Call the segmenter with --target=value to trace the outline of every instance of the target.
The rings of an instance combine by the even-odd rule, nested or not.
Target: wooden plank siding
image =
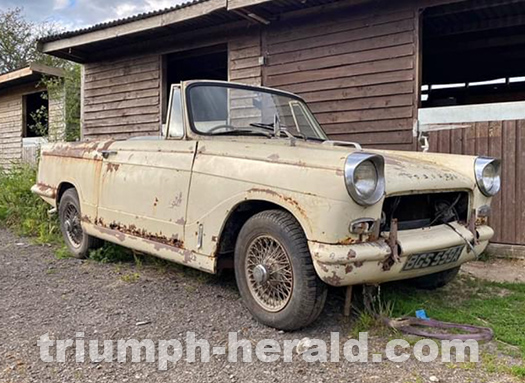
[[[246,84],[258,86],[262,84],[262,67],[259,60],[262,55],[261,38],[261,33],[259,29],[249,31],[246,35],[232,39],[228,43],[228,62],[229,80]]]
[[[290,91],[303,96],[331,139],[357,141],[365,145],[383,148],[413,150],[413,129],[417,106],[416,81],[417,49],[416,38],[418,18],[415,10],[398,10],[384,13],[359,12],[354,15],[348,12],[315,16],[315,22],[307,20],[270,26],[266,34],[265,51],[267,63],[263,70],[264,85]]]
[[[525,245],[525,232],[519,229],[525,225],[525,120],[517,121],[502,121],[480,122],[468,124],[457,124],[464,126],[449,130],[432,131],[429,136],[430,150],[434,152],[474,155],[484,155],[502,159],[502,191],[493,199],[492,206],[493,213],[490,222],[496,233],[493,242],[507,244],[518,244]]]
[[[20,160],[22,156],[22,114],[23,108],[22,95],[17,93],[4,96],[0,96],[0,168],[9,168],[12,162]]]
[[[138,135],[152,135],[160,133],[161,68],[159,55],[149,55],[131,59],[117,60],[85,65],[83,87],[83,138],[87,140],[111,138],[125,138]]]
[[[33,84],[23,85],[6,89],[0,93],[0,168],[9,168],[13,163],[22,161],[23,151],[24,95],[41,91],[45,89],[37,87],[38,84],[32,83]],[[53,123],[52,119],[49,123]]]

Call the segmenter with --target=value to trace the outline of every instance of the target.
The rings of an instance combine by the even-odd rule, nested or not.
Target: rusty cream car
[[[191,81],[172,87],[167,122],[161,135],[119,141],[60,143],[43,147],[37,183],[32,190],[57,209],[66,242],[74,255],[84,258],[102,239],[211,273],[233,266],[240,293],[248,309],[260,321],[273,327],[290,330],[306,326],[318,317],[326,300],[326,285],[347,286],[409,279],[417,286],[436,289],[454,278],[461,264],[474,259],[484,250],[494,232],[488,225],[491,198],[500,188],[500,161],[492,158],[412,152],[364,150],[357,144],[329,140],[303,100],[296,95],[272,89],[216,81]]]

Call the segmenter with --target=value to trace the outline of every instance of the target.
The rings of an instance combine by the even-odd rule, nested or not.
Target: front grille
[[[407,230],[428,227],[456,221],[464,222],[468,222],[469,200],[469,194],[466,192],[448,192],[444,193],[420,194],[401,196],[394,196],[386,198],[383,206],[383,210],[381,222],[381,231],[390,231],[391,222],[393,218],[398,220],[398,230]]]

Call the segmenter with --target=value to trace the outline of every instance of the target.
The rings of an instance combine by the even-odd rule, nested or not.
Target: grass
[[[63,244],[60,232],[60,226],[56,217],[49,217],[47,212],[51,208],[41,198],[33,194],[30,189],[36,182],[36,167],[29,165],[14,165],[10,171],[0,170],[0,226],[9,228],[19,235],[33,238],[35,242],[42,243]]]
[[[387,288],[383,287],[384,300],[393,302],[393,314],[398,317],[405,316],[414,316],[417,309],[425,309],[428,316],[434,319],[451,322],[476,325],[489,327],[493,329],[496,340],[519,351],[522,357],[525,357],[525,334],[523,320],[525,316],[525,284],[513,283],[501,283],[489,282],[465,277],[461,277],[445,288],[434,291],[423,291],[399,285],[391,285]],[[516,373],[524,373],[517,370]]]

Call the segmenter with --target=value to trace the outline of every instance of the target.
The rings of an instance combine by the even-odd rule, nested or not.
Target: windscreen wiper
[[[289,133],[288,127],[284,126],[281,125],[281,129],[282,127],[281,133],[286,133],[287,132],[291,135],[296,138],[300,138],[306,141],[309,140],[320,142],[324,142],[326,140],[319,138],[306,136],[306,135],[300,132],[298,132],[294,134]],[[265,129],[271,131],[273,131],[273,123],[265,124],[267,123],[250,123],[249,125],[253,127]]]

